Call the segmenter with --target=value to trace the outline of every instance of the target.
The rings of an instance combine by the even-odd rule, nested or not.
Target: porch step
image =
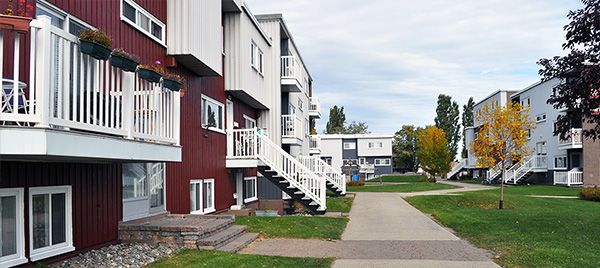
[[[233,240],[241,235],[246,231],[247,227],[240,225],[233,225],[228,228],[215,233],[213,235],[203,238],[202,238],[197,241],[197,245],[199,249],[207,249],[212,250],[220,247]]]
[[[228,243],[216,249],[216,250],[220,251],[229,252],[236,252],[248,245],[258,238],[259,234],[257,233],[245,233],[240,236],[239,236],[232,240]]]
[[[335,195],[336,196],[340,197],[341,196],[345,196],[345,194],[342,194],[342,190],[340,189],[336,186],[331,183],[332,182],[327,181],[326,184],[326,188],[333,192]]]

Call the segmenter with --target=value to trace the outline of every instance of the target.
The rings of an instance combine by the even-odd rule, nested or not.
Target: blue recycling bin
[[[359,175],[357,174],[353,174],[352,177],[352,181],[359,181]]]

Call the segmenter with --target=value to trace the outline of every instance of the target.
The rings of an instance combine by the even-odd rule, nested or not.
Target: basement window
[[[25,256],[25,240],[24,227],[25,229],[23,211],[24,209],[23,188],[8,188],[6,189],[0,189],[0,267],[9,267],[27,263],[27,259]]]
[[[247,203],[252,202],[258,200],[257,197],[257,178],[255,177],[245,177],[244,180],[244,203]]]
[[[206,214],[211,213],[215,211],[214,202],[214,186],[215,184],[214,179],[206,179],[202,180],[192,180],[190,183],[190,214]]]

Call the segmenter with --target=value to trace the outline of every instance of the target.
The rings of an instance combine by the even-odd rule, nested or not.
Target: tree
[[[450,151],[452,155],[452,159],[454,159],[457,153],[458,149],[458,145],[460,138],[460,127],[458,123],[459,119],[459,107],[457,103],[452,101],[451,97],[443,94],[439,94],[438,98],[436,112],[437,115],[435,119],[435,126],[443,131],[444,131]]]
[[[417,132],[422,129],[411,125],[403,125],[401,129],[395,133],[393,143],[393,150],[395,157],[395,162],[396,166],[403,169],[407,169],[411,171],[416,171],[419,165],[417,155]]]
[[[368,130],[368,124],[367,126],[366,122],[360,122],[352,121],[351,123],[344,127],[344,131],[343,134],[367,134],[371,132],[369,131]]]
[[[475,102],[474,101],[472,96],[468,101],[466,105],[463,105],[462,122],[463,130],[462,134],[463,138],[463,149],[461,154],[462,158],[467,158],[468,156],[467,150],[468,146],[466,143],[466,137],[465,133],[467,127],[472,127],[474,124],[473,110]]]
[[[594,140],[600,138],[600,114],[597,110],[600,106],[600,28],[600,0],[583,0],[584,7],[574,11],[570,11],[567,17],[571,21],[563,28],[566,32],[566,41],[563,45],[563,49],[570,51],[566,56],[557,56],[551,59],[542,59],[537,62],[542,67],[539,73],[543,76],[543,80],[548,80],[554,78],[559,78],[561,82],[554,88],[554,93],[547,102],[557,108],[566,108],[568,112],[559,115],[556,122],[556,129],[554,134],[566,139],[570,134],[573,123],[578,125],[583,121],[594,127],[583,130],[583,135]]]
[[[452,161],[453,157],[448,149],[448,143],[444,131],[434,126],[427,126],[424,130],[418,131],[417,140],[417,154],[421,167],[434,178],[437,175],[445,174],[450,171],[450,162]]]
[[[499,200],[499,209],[503,209],[504,193],[504,175],[510,161],[516,162],[530,154],[531,150],[526,144],[528,137],[528,132],[535,127],[535,123],[529,119],[529,109],[521,106],[519,103],[510,103],[505,106],[497,106],[491,107],[486,105],[482,108],[477,118],[481,123],[477,133],[476,138],[471,145],[472,152],[477,156],[477,165],[486,168],[491,168],[500,165],[501,169],[501,190]]]
[[[327,123],[326,128],[324,133],[327,134],[340,134],[344,132],[345,131],[345,127],[346,117],[344,111],[344,107],[339,107],[336,105],[330,109],[329,117],[329,121]]]

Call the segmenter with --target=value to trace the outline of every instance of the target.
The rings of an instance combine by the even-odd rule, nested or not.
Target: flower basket
[[[180,81],[168,78],[164,77],[166,78],[163,78],[163,86],[173,91],[179,91],[182,87],[184,85]]]
[[[11,30],[22,33],[25,33],[29,31],[29,25],[32,19],[32,18],[28,17],[9,15],[0,15],[0,30]]]
[[[96,59],[101,60],[108,60],[111,54],[111,49],[109,48],[94,42],[83,40],[80,39],[80,51],[84,54],[90,55],[91,56]]]
[[[138,65],[138,62],[137,62],[132,59],[122,56],[113,54],[110,58],[111,65],[115,67],[119,68],[126,72],[135,72],[136,69]]]
[[[139,77],[150,82],[156,83],[160,82],[160,80],[162,77],[163,76],[159,73],[153,70],[145,68],[138,68],[138,73]]]

